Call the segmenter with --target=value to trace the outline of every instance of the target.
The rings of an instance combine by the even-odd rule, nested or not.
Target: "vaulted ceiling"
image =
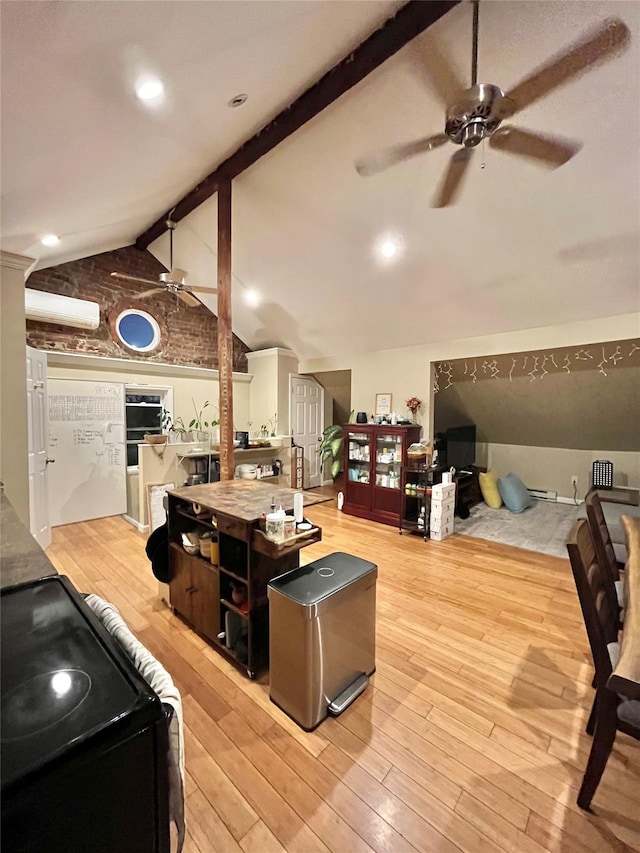
[[[617,14],[632,31],[630,48],[525,109],[512,123],[579,141],[582,150],[567,164],[554,172],[480,145],[457,205],[440,211],[429,206],[454,146],[426,152],[373,177],[361,178],[354,169],[355,159],[388,146],[443,131],[442,82],[447,68],[468,85],[471,47],[471,7],[463,2],[234,181],[233,328],[252,348],[285,344],[304,357],[380,349],[632,312],[640,309],[640,100],[640,3],[597,1],[541,3],[536,0],[483,0],[480,5],[479,80],[508,88],[604,18]],[[218,164],[399,8],[396,2],[198,2],[24,3],[2,0],[2,249],[36,256],[40,267],[128,244]],[[194,282],[215,283],[216,220],[214,197],[180,222],[175,235],[175,261]],[[142,71],[153,71],[164,79],[168,97],[160,109],[148,110],[131,95],[135,76]],[[395,258],[385,261],[376,250],[389,235],[401,246]],[[47,231],[63,237],[56,249],[45,249],[38,240]],[[168,261],[166,234],[149,247],[161,260]],[[242,91],[250,96],[242,108],[228,109],[226,101]],[[248,306],[242,297],[252,288],[263,297],[259,307]]]

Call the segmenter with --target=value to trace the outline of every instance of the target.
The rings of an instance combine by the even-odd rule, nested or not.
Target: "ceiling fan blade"
[[[444,133],[433,136],[393,146],[377,154],[356,161],[355,167],[359,175],[365,177],[371,176],[383,171],[390,167],[411,157],[444,145],[449,139]]]
[[[515,127],[505,126],[494,133],[488,140],[491,147],[508,153],[526,157],[552,168],[558,168],[572,158],[581,149],[581,144],[575,141],[541,134]]]
[[[154,284],[154,281],[151,279],[124,274],[117,272],[112,272],[110,275],[115,278],[123,280],[132,281],[140,283],[150,284]]]
[[[473,154],[473,149],[463,148],[454,153],[450,159],[445,175],[437,191],[432,207],[437,208],[442,208],[454,204],[457,198]]]
[[[430,91],[434,90],[442,105],[446,109],[453,102],[458,94],[467,88],[467,84],[461,80],[446,54],[440,48],[435,40],[430,42],[427,50],[418,39],[411,43],[412,68],[422,84]]]
[[[206,294],[214,295],[218,293],[218,289],[213,287],[199,286],[192,285],[188,285],[188,291],[193,292],[208,293]]]
[[[551,58],[544,64],[506,93],[512,103],[506,114],[512,115],[538,100],[598,62],[609,58],[612,54],[626,46],[630,39],[630,31],[622,19],[610,18],[601,23],[597,28],[569,47],[563,53]]]
[[[178,297],[178,298],[184,302],[187,306],[192,307],[197,306],[201,304],[199,299],[191,294],[189,290],[181,289],[176,292]]]
[[[135,295],[135,299],[141,299],[146,298],[153,295],[158,295],[158,292],[164,290],[164,288],[156,286],[156,287]]]

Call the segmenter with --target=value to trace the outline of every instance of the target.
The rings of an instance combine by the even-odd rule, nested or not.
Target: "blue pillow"
[[[512,513],[520,513],[532,505],[533,500],[522,480],[516,474],[510,473],[504,477],[501,477],[498,481],[498,488],[504,504]]]

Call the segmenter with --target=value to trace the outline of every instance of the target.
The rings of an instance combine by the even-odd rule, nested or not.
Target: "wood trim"
[[[21,270],[25,271],[25,278],[31,271],[37,262],[37,260],[28,256],[26,256],[2,250],[0,253],[0,265],[4,267]]]
[[[218,191],[220,182],[233,179],[313,118],[458,4],[459,0],[410,0],[398,12],[308,89],[288,107],[246,142],[171,208],[171,220],[178,222]],[[165,232],[168,211],[136,239],[135,247],[142,250]]]
[[[133,359],[123,359],[47,350],[38,350],[47,354],[48,366],[92,370],[109,370],[113,372],[126,372],[138,374],[159,374],[163,376],[172,376],[192,379],[197,378],[219,380],[219,370],[153,361],[140,361]],[[254,376],[250,373],[243,373],[233,372],[233,381],[240,383],[250,383]]]
[[[217,330],[218,340],[220,433],[220,480],[232,479],[233,475],[233,345],[231,306],[232,220],[232,199],[231,180],[227,179],[218,189],[218,322]]]

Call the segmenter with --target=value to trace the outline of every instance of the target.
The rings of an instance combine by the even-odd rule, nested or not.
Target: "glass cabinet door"
[[[370,478],[370,461],[371,457],[370,442],[370,435],[362,432],[353,432],[349,431],[347,435],[347,477],[350,482],[360,482],[365,484],[369,484]]]
[[[399,490],[401,485],[403,439],[401,435],[381,434],[376,436],[375,477],[375,484],[380,487]]]

